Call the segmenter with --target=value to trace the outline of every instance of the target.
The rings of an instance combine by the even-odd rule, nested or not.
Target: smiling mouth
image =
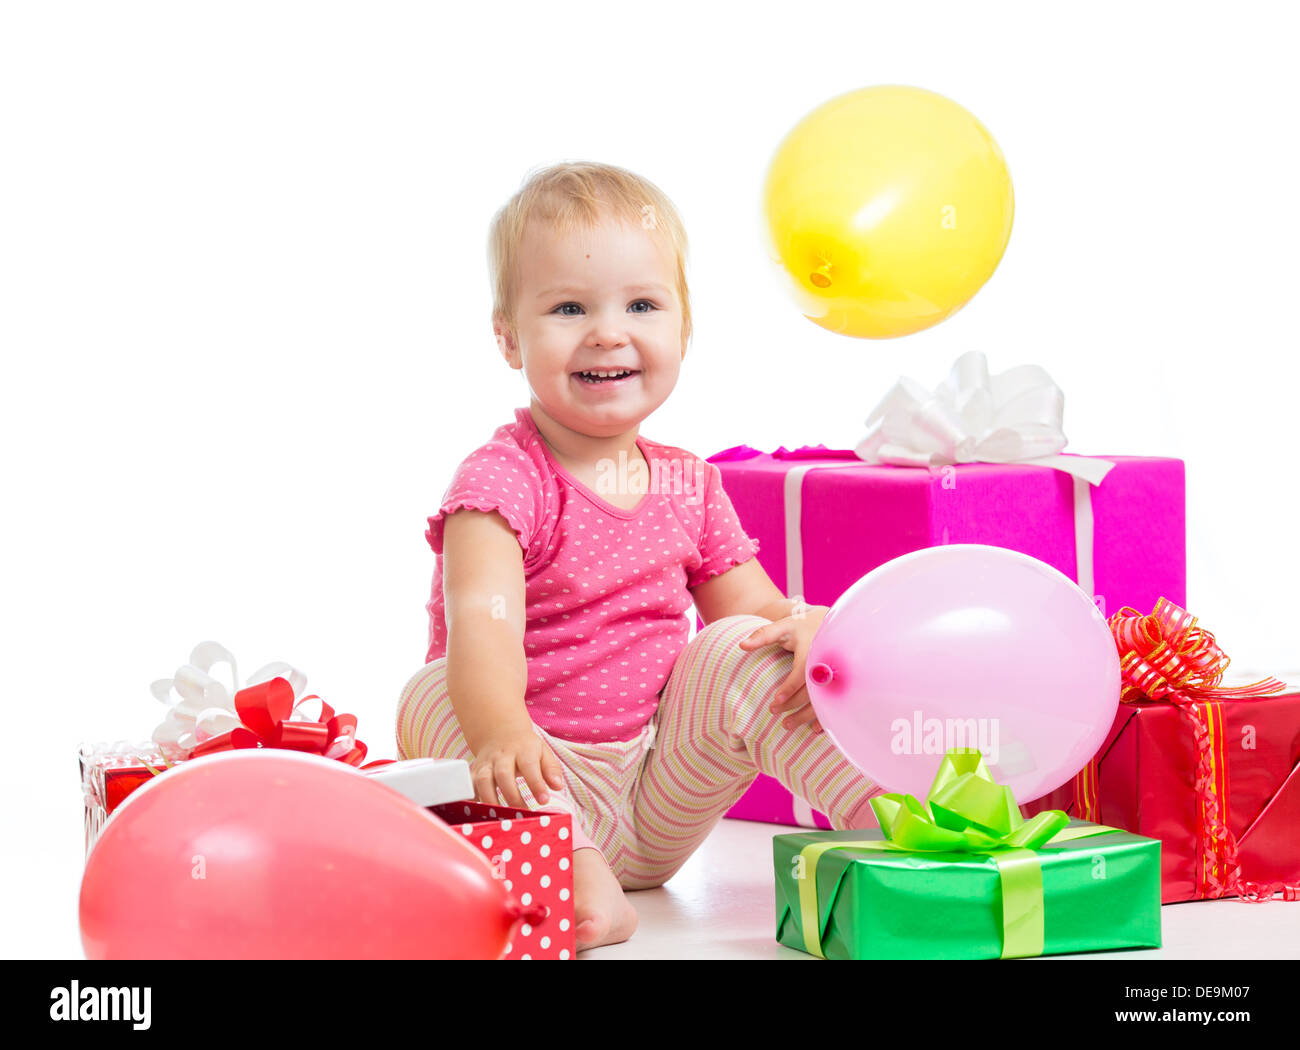
[[[581,381],[593,385],[603,383],[615,383],[626,380],[640,374],[638,370],[599,370],[593,371],[578,372],[573,374]]]

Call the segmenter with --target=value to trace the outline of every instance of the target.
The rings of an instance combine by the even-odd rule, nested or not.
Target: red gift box
[[[87,858],[107,820],[129,794],[168,768],[170,761],[155,745],[148,743],[133,745],[121,743],[116,745],[93,748],[83,745],[78,757],[83,791],[85,850]]]
[[[1225,846],[1207,834],[1208,816],[1195,788],[1198,761],[1193,729],[1187,716],[1168,704],[1140,701],[1121,705],[1107,739],[1088,771],[1050,794],[1021,807],[1027,817],[1046,809],[1062,809],[1074,816],[1162,840],[1162,903],[1233,895],[1222,885],[1227,875]],[[1242,880],[1252,883],[1300,885],[1300,691],[1269,697],[1197,704],[1197,716],[1210,739],[1214,804],[1227,815],[1228,828],[1236,840]]]
[[[235,692],[233,703],[240,722],[238,727],[186,747],[173,743],[118,744],[93,748],[82,747],[79,757],[85,807],[85,842],[87,858],[103,826],[121,802],[134,790],[177,763],[225,750],[276,747],[321,755],[367,771],[393,764],[389,758],[363,764],[368,747],[355,737],[357,721],[352,714],[338,714],[315,694],[298,700],[290,680],[277,676]],[[316,720],[302,712],[301,708],[317,700]],[[170,687],[171,680],[155,684]]]
[[[1102,749],[1070,783],[1020,808],[1028,816],[1046,809],[1063,809],[1077,817],[1162,840],[1162,903],[1230,896],[1267,899],[1280,891],[1288,899],[1300,899],[1300,696],[1275,678],[1236,687],[1221,684],[1228,657],[1186,611],[1162,599],[1148,618],[1124,609],[1110,620],[1121,656],[1123,699]]]
[[[575,951],[571,817],[568,813],[520,809],[471,801],[461,801],[428,807],[430,811],[462,834],[490,859],[495,876],[505,880],[506,888],[525,908],[544,906],[548,912],[540,922],[520,924],[502,959],[574,959]]]

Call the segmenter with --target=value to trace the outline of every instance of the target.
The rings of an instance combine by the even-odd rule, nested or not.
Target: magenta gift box
[[[723,486],[749,535],[760,542],[759,561],[788,598],[800,593],[807,603],[828,606],[869,570],[912,551],[941,544],[974,543],[1005,547],[1037,557],[1076,581],[1080,579],[1076,519],[1085,533],[1091,520],[1092,593],[1105,616],[1125,606],[1150,610],[1161,596],[1185,607],[1185,476],[1181,459],[1105,455],[1114,466],[1099,485],[1077,484],[1068,473],[1039,465],[973,463],[927,468],[866,464],[851,451],[805,448],[764,453],[740,445],[709,458],[721,471]],[[762,776],[727,813],[729,817],[826,826],[825,817],[810,810],[770,777]],[[798,521],[801,563],[791,580],[787,555],[787,520]],[[792,469],[814,466],[795,484],[786,484]]]

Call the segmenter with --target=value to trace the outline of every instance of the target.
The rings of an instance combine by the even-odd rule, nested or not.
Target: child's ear
[[[494,319],[493,327],[499,351],[510,367],[517,369],[522,367],[515,339],[508,326],[498,319]]]

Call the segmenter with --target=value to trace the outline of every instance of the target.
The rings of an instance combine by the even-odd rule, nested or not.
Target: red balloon
[[[162,958],[318,959],[499,958],[505,950],[520,910],[484,855],[436,817],[388,787],[337,761],[280,750],[241,750],[202,757],[173,768],[131,794],[108,821],[88,860],[81,887],[80,918],[83,947],[89,959]]]

